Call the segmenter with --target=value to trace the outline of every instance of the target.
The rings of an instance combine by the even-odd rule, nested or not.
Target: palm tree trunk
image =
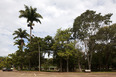
[[[31,43],[31,38],[32,32],[31,25],[30,27],[30,41]]]
[[[40,49],[39,40],[38,42],[38,46],[39,56],[38,54],[39,58],[39,73],[41,70],[40,63],[41,65],[40,61],[41,63],[40,58]]]
[[[24,42],[22,38],[21,39],[21,50],[23,53],[23,48]]]
[[[31,33],[32,35],[31,25],[30,27],[30,44],[31,42]],[[29,59],[29,71],[31,68],[31,63]]]

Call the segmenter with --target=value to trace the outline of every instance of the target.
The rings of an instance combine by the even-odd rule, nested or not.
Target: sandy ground
[[[105,73],[79,73],[73,72],[75,73],[69,72],[70,73],[62,72],[64,73],[56,72],[42,72],[32,71],[34,72],[30,71],[32,72],[26,71],[28,72],[24,71],[10,71],[12,72],[4,71],[6,72],[0,71],[0,77],[116,77],[116,72],[114,72],[110,73],[112,72],[108,73],[103,72]]]

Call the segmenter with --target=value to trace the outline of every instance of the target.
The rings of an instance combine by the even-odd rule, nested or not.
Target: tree
[[[87,58],[88,62],[88,68],[91,69],[91,65],[92,55],[93,50],[89,51],[89,49],[87,45],[88,42],[89,44],[90,37],[94,35],[95,35],[99,28],[103,26],[104,25],[109,25],[111,21],[110,20],[110,16],[111,18],[112,14],[107,14],[103,16],[100,14],[102,13],[96,14],[96,12],[91,10],[87,10],[87,11],[83,13],[74,20],[73,27],[74,37],[80,40],[85,43],[86,49]],[[86,39],[86,43],[85,41]]]
[[[43,62],[44,58],[43,54],[45,49],[44,50],[45,44],[43,38],[37,37],[32,37],[31,42],[29,42],[26,46],[25,51],[27,60],[29,65],[29,69],[33,68],[37,68],[39,61],[38,59],[41,58],[41,65]],[[38,52],[38,49],[40,49],[40,52]],[[38,44],[39,42],[39,46],[38,48]],[[39,55],[40,53],[40,57]]]
[[[70,41],[71,34],[72,36],[71,29],[70,28],[65,30],[58,29],[56,34],[55,37],[55,42],[52,48],[53,48],[54,52],[55,50],[54,55],[55,53],[57,58],[58,56],[60,60],[60,71],[62,71],[62,67],[63,63],[62,65],[63,61],[61,60],[66,60],[67,62],[67,66],[66,64],[67,68],[67,73],[69,70],[69,57],[72,56],[73,51],[75,51],[74,45],[75,44]]]
[[[27,39],[28,36],[28,33],[26,32],[26,30],[23,30],[20,28],[18,30],[14,31],[13,35],[15,35],[15,37],[13,39],[18,39],[18,40],[15,41],[14,43],[14,45],[19,45],[19,48],[21,48],[22,49],[24,44],[24,38]],[[19,39],[18,38],[19,38]]]
[[[111,65],[116,63],[114,62],[113,62],[116,57],[115,54],[116,56],[115,52],[116,48],[115,49],[116,45],[116,24],[112,24],[114,25],[107,26],[100,28],[96,35],[96,38],[97,44],[99,48],[95,50],[98,52],[96,53],[101,53],[102,55],[102,59],[101,58],[100,64],[105,65],[105,69],[108,70],[110,69],[108,68],[112,68],[113,65]],[[102,64],[101,61],[102,61],[104,62]]]
[[[7,55],[7,57],[0,57],[0,69],[4,68],[2,67],[11,68],[12,66],[12,62],[11,57],[10,59]]]
[[[27,34],[26,30],[22,30],[20,27],[18,30],[14,31],[13,35],[15,35],[14,39],[16,39],[16,42],[15,40],[14,45],[18,45],[19,50],[16,51],[16,53],[15,55],[14,53],[15,57],[14,59],[14,56],[12,56],[14,60],[15,58],[16,61],[16,58],[19,63],[18,64],[20,67],[21,70],[23,66],[23,61],[21,60],[24,60],[24,56],[23,58],[24,54],[23,49],[24,43],[24,39],[28,39],[28,32]]]
[[[6,58],[4,57],[0,57],[0,69],[4,68],[2,67],[7,67],[7,65]]]
[[[41,22],[39,18],[43,18],[40,14],[36,12],[37,10],[37,8],[32,8],[32,6],[28,7],[29,6],[23,5],[25,6],[25,10],[21,10],[19,11],[20,13],[19,18],[22,18],[23,17],[27,19],[28,27],[30,27],[30,42],[31,40],[31,36],[33,27],[31,26],[34,26],[34,22],[33,24],[34,20],[35,22],[39,22],[41,25]]]
[[[47,53],[49,57],[51,53],[52,55],[53,50],[52,47],[54,43],[54,39],[50,36],[49,35],[44,38],[45,47],[44,45],[44,49],[45,53],[44,51],[45,55]]]
[[[73,57],[73,54],[76,50],[74,46],[74,43],[70,43],[68,44],[64,44],[64,51],[62,52],[58,52],[58,55],[64,57],[65,60],[66,58],[67,64],[67,72],[69,72],[69,59],[72,55]]]

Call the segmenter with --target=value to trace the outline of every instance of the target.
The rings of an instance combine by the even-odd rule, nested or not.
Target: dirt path
[[[69,72],[70,73],[66,73],[52,72],[39,72],[35,71],[31,72],[27,71],[28,72],[21,71],[17,71],[13,72],[15,71],[7,72],[0,71],[0,77],[116,77],[116,72],[108,73],[75,73],[77,72],[73,73]]]

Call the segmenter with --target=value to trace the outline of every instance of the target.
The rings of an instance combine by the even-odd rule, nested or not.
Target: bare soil
[[[0,71],[0,77],[116,77],[116,72],[98,72],[84,73],[70,72],[66,73],[68,72],[45,72],[31,71],[9,71],[11,72],[5,71],[6,72]]]

